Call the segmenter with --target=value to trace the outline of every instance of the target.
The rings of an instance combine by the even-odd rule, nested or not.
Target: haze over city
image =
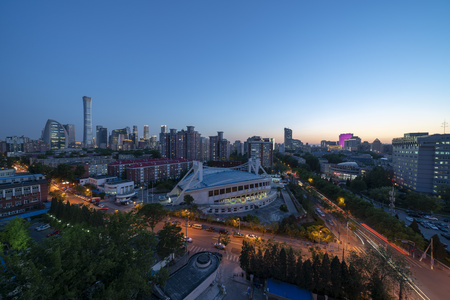
[[[0,125],[0,139],[14,135],[38,139],[47,119],[54,119],[62,123],[76,124],[76,141],[82,141],[83,119],[82,96],[93,97],[93,125],[102,125],[110,130],[138,124],[140,136],[145,123],[150,126],[150,134],[159,134],[160,124],[180,130],[191,124],[203,136],[215,135],[220,130],[229,141],[256,135],[275,138],[276,142],[283,142],[283,127],[292,128],[294,137],[305,143],[316,144],[323,140],[337,140],[340,133],[351,132],[370,142],[377,138],[386,144],[408,132],[426,131],[431,133],[443,133],[442,122],[450,120],[450,41],[448,37],[450,4],[446,1],[375,1],[321,1],[317,2],[277,1],[135,1],[128,3],[117,1],[38,2],[34,1],[3,1],[0,5],[0,36],[1,42],[0,95],[2,102]]]

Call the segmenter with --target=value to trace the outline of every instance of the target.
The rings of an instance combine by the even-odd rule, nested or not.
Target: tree
[[[330,276],[331,278],[330,269],[330,261],[327,253],[325,253],[322,260],[320,268],[320,288],[325,292],[323,293],[328,294],[331,292],[330,285]]]
[[[434,258],[440,260],[445,260],[447,256],[447,252],[444,246],[440,240],[439,236],[436,234],[432,236],[433,244],[433,246]]]
[[[419,226],[416,220],[417,219],[413,219],[413,221],[409,226],[413,231],[421,235],[422,235],[422,234],[420,230]]]
[[[228,233],[219,233],[219,239],[218,237],[219,243],[221,243],[226,246],[230,243],[231,239]]]
[[[299,255],[297,259],[296,268],[295,280],[295,284],[300,287],[303,287],[303,276],[302,272],[303,264],[301,256]]]
[[[366,184],[363,180],[359,179],[354,179],[356,180],[351,181],[350,185],[350,189],[355,192],[357,193],[361,193],[363,191],[367,189],[367,185]]]
[[[5,271],[0,273],[0,297],[7,299],[11,298],[10,292],[19,291],[20,299],[117,299],[144,298],[151,295],[153,279],[149,271],[154,262],[152,252],[155,244],[153,234],[132,225],[135,220],[132,214],[121,214],[121,216],[111,219],[108,227],[92,228],[88,231],[80,226],[67,227],[59,239],[46,240],[32,245],[28,250],[21,253],[12,250],[4,256],[7,267]],[[118,230],[120,234],[114,235],[113,230]]]
[[[149,204],[145,204],[140,208],[138,212],[138,216],[142,217],[144,223],[151,228],[152,232],[153,232],[155,226],[166,217],[167,213],[167,212],[163,205],[159,203],[151,203]]]
[[[313,270],[312,265],[310,260],[309,259],[305,261],[302,266],[302,283],[301,287],[309,289],[313,289]]]
[[[179,226],[166,222],[162,230],[158,234],[158,238],[157,251],[158,255],[162,258],[167,258],[171,253],[180,254],[182,250],[182,246],[184,245],[185,241],[184,236],[181,232],[181,228]]]
[[[331,290],[331,294],[336,298],[340,296],[341,292],[342,277],[341,268],[341,264],[338,257],[336,255],[332,260],[330,266],[330,274]]]
[[[184,194],[184,199],[183,199],[185,203],[189,206],[192,204],[193,204],[194,200],[195,200],[191,195],[187,194],[185,196]]]
[[[32,240],[29,234],[28,228],[29,224],[24,219],[19,217],[15,217],[8,223],[0,233],[0,241],[4,244],[8,246],[8,248],[16,250],[23,250],[28,248],[32,244]]]
[[[296,282],[296,274],[297,276],[296,268],[298,267],[297,262],[293,249],[290,247],[289,246],[287,253],[287,274],[286,274],[288,282],[292,284],[295,284]],[[300,269],[301,267],[301,259],[300,261]]]
[[[239,255],[239,258],[240,266],[243,270],[247,272],[249,271],[251,255],[250,257],[251,248],[254,247],[248,241],[244,240],[243,241],[240,257]]]

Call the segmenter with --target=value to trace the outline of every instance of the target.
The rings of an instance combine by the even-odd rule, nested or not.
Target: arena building
[[[260,160],[254,160],[250,159],[248,163],[236,168],[204,168],[202,162],[194,162],[194,165],[187,174],[175,187],[167,196],[175,205],[184,202],[184,195],[190,195],[194,198],[194,202],[204,213],[222,214],[239,213],[249,211],[259,207],[266,206],[277,198],[276,191],[271,189],[272,179],[263,171],[263,175],[258,174],[261,169]],[[246,169],[246,172],[238,169]]]

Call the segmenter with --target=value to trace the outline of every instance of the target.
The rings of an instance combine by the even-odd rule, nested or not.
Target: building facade
[[[266,168],[273,168],[273,143],[272,139],[268,138],[260,138],[259,136],[255,136],[247,139],[248,151],[247,151],[249,160],[251,158],[260,160],[262,166]]]
[[[64,125],[63,125],[66,130],[68,134],[68,146],[71,147],[75,147],[76,142],[75,135],[75,125],[73,124],[66,124]]]
[[[292,150],[292,138],[293,140],[292,134],[292,130],[288,128],[284,128],[284,141],[285,151]]]
[[[83,115],[84,119],[83,140],[83,146],[88,148],[92,148],[93,146],[93,135],[92,114],[92,99],[91,97],[83,96]]]
[[[43,202],[46,201],[48,196],[47,191],[47,181],[44,175],[40,174],[17,174],[16,176],[14,169],[0,169],[0,219],[7,217],[21,214],[33,210],[42,208]]]
[[[69,134],[64,126],[60,123],[54,120],[49,119],[46,123],[42,136],[42,140],[50,146],[50,150],[56,150],[68,148],[69,142]]]
[[[353,133],[344,133],[339,135],[339,147],[340,145],[341,149],[345,149],[345,141],[348,139],[353,137]]]
[[[222,131],[218,131],[218,135],[216,136],[210,136],[209,139],[209,151],[210,153],[209,160],[213,161],[222,160],[228,160],[230,155],[230,152],[229,141],[223,138],[223,133]]]
[[[394,179],[396,183],[410,190],[425,194],[436,194],[440,185],[450,185],[450,134],[439,134],[429,135],[425,131],[420,133],[407,133],[401,138],[395,138],[392,143],[393,147],[393,159]]]
[[[126,176],[128,180],[131,180],[140,185],[143,184],[148,184],[165,180],[172,179],[180,178],[184,174],[191,168],[193,164],[193,160],[177,159],[172,160],[164,159],[149,159],[146,161],[142,162],[137,162],[126,166]]]

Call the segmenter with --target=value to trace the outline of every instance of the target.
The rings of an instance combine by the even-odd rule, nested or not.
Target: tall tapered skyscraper
[[[93,137],[92,116],[92,99],[91,97],[83,96],[83,103],[84,121],[83,142],[83,146],[89,148],[93,147]]]

